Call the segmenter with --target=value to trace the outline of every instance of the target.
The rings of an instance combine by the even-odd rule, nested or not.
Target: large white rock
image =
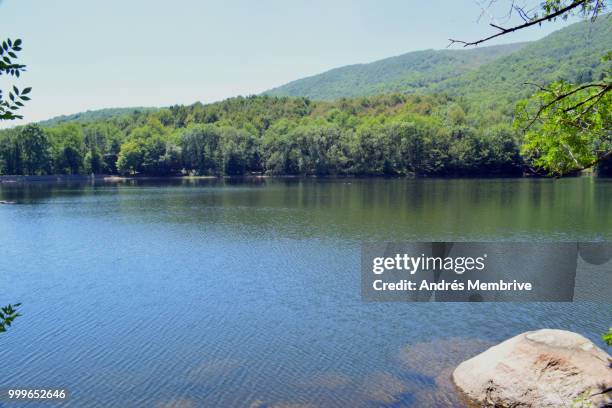
[[[564,407],[583,406],[576,402],[576,398],[588,395],[596,408],[611,402],[610,394],[593,395],[612,387],[612,378],[611,357],[583,336],[569,331],[548,329],[544,329],[521,334],[503,342],[460,364],[453,373],[453,381],[471,403],[485,407]]]

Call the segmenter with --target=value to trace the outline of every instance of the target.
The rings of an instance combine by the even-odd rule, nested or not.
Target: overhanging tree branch
[[[449,47],[456,43],[463,44],[464,47],[471,46],[475,46],[492,39],[506,34],[539,24],[545,21],[549,21],[567,13],[572,10],[587,3],[588,0],[576,0],[567,6],[547,15],[534,19],[529,20],[523,24],[509,28],[503,28],[494,24],[489,24],[501,31],[488,37],[471,42],[463,41],[461,40],[449,39],[450,42]]]
[[[582,101],[568,108],[564,109],[565,114],[566,113],[576,109],[594,99],[596,99],[595,105],[607,92],[608,92],[612,89],[612,85],[610,84],[604,84],[603,89],[597,93]],[[586,110],[581,113],[581,115],[583,114],[595,104],[591,104]]]
[[[563,110],[566,113],[576,109],[594,99],[600,100],[604,95],[612,89],[612,85],[608,83],[589,83],[576,87],[570,91],[557,94],[554,99],[540,107],[524,129],[525,130],[529,129],[543,113],[543,112],[564,99],[569,97],[583,90],[591,88],[602,88],[601,91],[589,97],[570,107]],[[554,91],[536,84],[526,83],[527,84],[536,86],[543,91],[552,93]]]

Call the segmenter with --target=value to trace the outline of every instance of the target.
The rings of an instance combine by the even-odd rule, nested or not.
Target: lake
[[[2,355],[0,387],[66,387],[72,394],[65,406],[112,407],[364,407],[455,406],[461,404],[449,379],[455,365],[493,344],[524,331],[545,327],[577,331],[604,347],[599,337],[610,325],[610,314],[594,303],[363,303],[360,297],[360,243],[386,241],[599,241],[612,239],[612,179],[582,178],[558,180],[542,179],[417,180],[411,179],[324,179],[186,180],[32,184],[0,183],[0,200],[15,201],[16,205],[0,205],[0,303],[23,302],[22,315],[0,340]]]

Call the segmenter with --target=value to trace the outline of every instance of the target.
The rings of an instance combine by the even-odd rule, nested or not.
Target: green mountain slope
[[[318,100],[331,100],[343,97],[350,97],[400,92],[414,92],[450,78],[456,77],[520,49],[528,43],[517,43],[507,45],[493,46],[467,50],[428,50],[412,52],[366,64],[351,65],[335,69],[313,76],[296,80],[284,85],[266,92],[266,94],[277,96],[303,96]]]
[[[441,92],[457,95],[500,97],[515,99],[531,94],[534,89],[524,86],[525,82],[547,83],[559,79],[575,82],[583,82],[598,78],[602,73],[601,56],[609,49],[612,42],[612,16],[606,15],[599,18],[595,23],[585,22],[577,23],[555,32],[540,40],[530,43],[523,43],[468,49],[413,52],[367,64],[353,65],[339,68],[314,76],[297,80],[266,92],[266,94],[281,96],[304,96],[314,99],[331,100],[343,97],[352,97],[394,92],[407,93],[424,93]]]
[[[448,93],[454,95],[494,98],[500,100],[511,101],[529,96],[537,89],[533,86],[524,85],[529,82],[543,85],[561,79],[576,83],[588,82],[600,79],[605,66],[601,60],[602,56],[612,48],[612,15],[609,14],[600,18],[593,23],[587,22],[577,23],[555,32],[540,40],[529,44],[517,51],[478,68],[459,77],[450,79],[430,86],[431,91]]]

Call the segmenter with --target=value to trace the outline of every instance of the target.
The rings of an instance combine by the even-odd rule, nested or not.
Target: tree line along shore
[[[127,176],[236,176],[252,174],[338,176],[520,176],[529,171],[529,158],[522,153],[521,131],[512,126],[513,103],[484,104],[477,101],[440,95],[413,95],[391,94],[326,102],[312,101],[306,98],[261,96],[238,97],[207,105],[174,106],[160,109],[137,109],[128,113],[100,115],[91,120],[57,120],[0,130],[0,175],[76,175],[103,174]],[[600,173],[608,174],[603,164],[599,168]]]

